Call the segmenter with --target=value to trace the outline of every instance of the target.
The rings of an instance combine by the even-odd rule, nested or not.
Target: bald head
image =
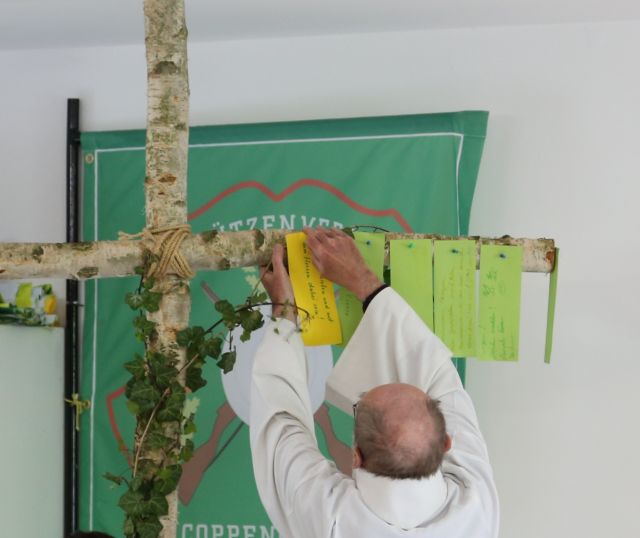
[[[448,447],[448,439],[445,428],[444,418],[438,407],[438,403],[430,398],[421,390],[408,384],[394,383],[377,387],[366,393],[358,404],[355,428],[355,443],[362,459],[362,467],[375,474],[397,478],[418,478],[430,476],[440,467],[444,453]]]

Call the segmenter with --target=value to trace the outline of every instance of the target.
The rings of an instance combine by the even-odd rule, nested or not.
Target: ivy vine
[[[167,495],[176,489],[182,473],[182,464],[190,459],[194,451],[194,444],[188,436],[196,431],[193,413],[185,415],[185,402],[187,389],[193,393],[207,384],[202,372],[206,361],[212,359],[225,374],[233,369],[237,355],[232,339],[232,329],[242,327],[241,341],[249,340],[253,331],[263,327],[264,321],[258,306],[274,304],[266,301],[266,293],[254,289],[243,304],[235,306],[226,300],[216,301],[215,308],[221,318],[208,328],[192,326],[178,332],[176,336],[176,345],[186,349],[186,362],[179,368],[176,348],[159,350],[152,349],[157,340],[156,322],[147,319],[147,313],[159,311],[162,294],[157,288],[155,278],[146,276],[153,254],[146,252],[144,265],[135,269],[141,280],[137,290],[126,294],[125,303],[137,313],[133,321],[136,338],[145,344],[144,355],[137,354],[123,365],[131,376],[125,387],[128,409],[135,416],[138,425],[133,449],[129,455],[130,469],[125,473],[118,475],[106,472],[105,478],[127,488],[117,503],[125,514],[123,530],[126,538],[157,538],[163,528],[159,518],[168,514]],[[184,385],[179,380],[184,372]]]

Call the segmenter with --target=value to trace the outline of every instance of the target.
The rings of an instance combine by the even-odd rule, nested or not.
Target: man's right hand
[[[304,230],[307,236],[307,244],[311,252],[314,264],[322,276],[352,292],[360,301],[364,301],[369,295],[383,284],[377,276],[368,268],[353,239],[341,230],[337,229],[328,229],[320,227],[315,229],[306,227]]]

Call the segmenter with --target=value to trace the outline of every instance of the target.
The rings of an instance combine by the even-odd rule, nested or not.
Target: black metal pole
[[[67,157],[66,161],[67,207],[67,242],[79,242],[79,165],[80,143],[79,114],[79,98],[67,99]],[[78,505],[79,501],[78,488],[79,483],[78,476],[78,433],[75,427],[75,419],[76,409],[72,406],[65,404],[64,413],[64,537],[78,529]],[[71,400],[73,393],[79,393],[79,314],[78,310],[79,292],[78,282],[74,280],[66,280],[66,312],[64,378],[64,398]]]

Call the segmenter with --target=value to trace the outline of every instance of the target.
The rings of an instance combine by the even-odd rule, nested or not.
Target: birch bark
[[[125,240],[70,244],[66,243],[43,244],[31,243],[0,244],[0,279],[38,278],[43,277],[53,278],[88,279],[129,276],[134,274],[134,268],[142,264],[142,253],[140,241]],[[288,230],[254,230],[235,232],[205,232],[187,237],[182,245],[181,252],[194,271],[207,270],[222,270],[239,267],[262,265],[269,261],[274,243],[283,241]],[[489,238],[470,237],[478,242],[478,255],[481,244],[523,245],[523,272],[549,272],[554,268],[555,252],[553,239]],[[409,234],[387,233],[386,239],[418,239],[422,238],[447,239],[447,237],[428,234]]]
[[[170,226],[179,226],[187,223],[187,174],[189,94],[187,60],[187,32],[183,0],[144,0],[144,9],[148,91],[147,98],[147,131],[145,189],[146,226],[151,229]],[[176,333],[188,325],[190,306],[189,282],[174,275],[168,274],[157,279],[156,290],[161,291],[163,295],[158,312],[148,314],[148,318],[156,323],[157,337],[150,345],[151,351],[171,352],[177,356],[177,368],[181,369],[185,362],[185,351],[176,345]],[[163,529],[160,536],[164,538],[175,538],[177,530],[178,510],[177,490],[167,496],[169,510],[167,516],[161,518]],[[140,452],[141,458],[162,466],[161,455],[143,445]],[[181,430],[179,421],[166,425],[165,436],[179,440]],[[140,441],[145,425],[138,422],[136,429],[136,440]],[[184,374],[180,382],[184,385]]]

